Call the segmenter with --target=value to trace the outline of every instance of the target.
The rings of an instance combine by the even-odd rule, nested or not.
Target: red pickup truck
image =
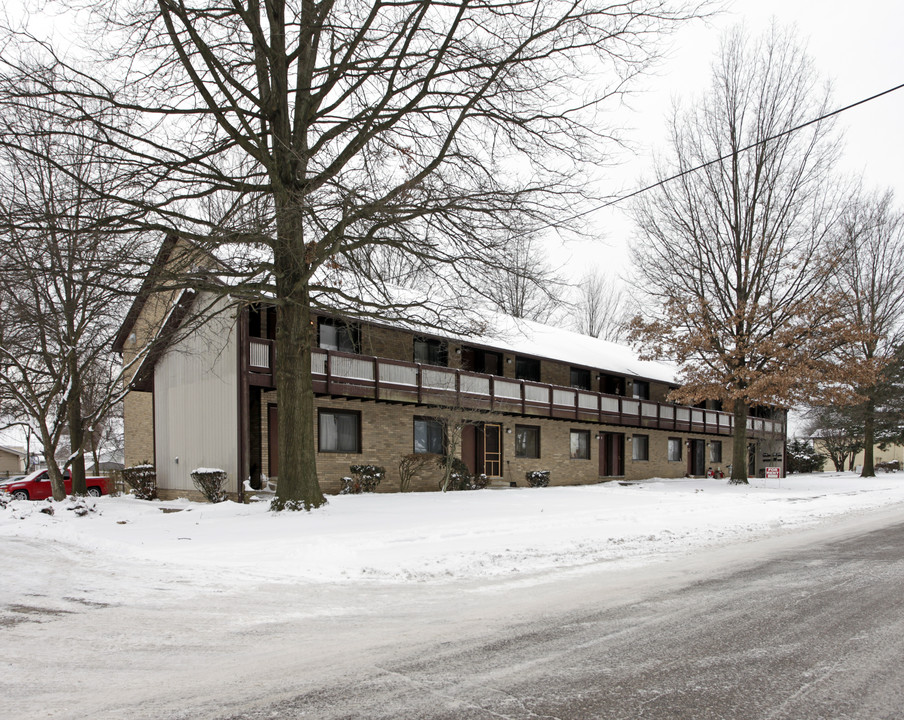
[[[14,499],[23,500],[40,500],[52,497],[52,491],[51,484],[47,470],[36,470],[22,479],[4,482],[0,479],[0,490],[9,493]],[[108,478],[100,477],[86,477],[87,495],[96,497],[110,493],[112,484]],[[72,494],[72,486],[70,472],[67,468],[64,472],[64,487],[67,494]]]

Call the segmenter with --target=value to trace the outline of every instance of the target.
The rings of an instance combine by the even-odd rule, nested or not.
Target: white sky
[[[630,102],[636,112],[623,118],[624,125],[632,128],[627,137],[634,145],[634,153],[624,152],[620,159],[623,164],[611,172],[612,186],[601,189],[610,195],[643,187],[642,179],[651,180],[653,152],[665,150],[665,116],[674,97],[685,97],[705,91],[709,83],[711,63],[723,31],[742,21],[754,35],[766,28],[773,17],[784,25],[796,25],[801,39],[806,42],[817,71],[833,83],[835,107],[842,107],[904,82],[904,42],[900,39],[904,22],[904,4],[899,0],[863,0],[856,4],[834,0],[729,0],[726,12],[704,22],[696,22],[685,27],[673,39],[671,52],[661,63],[656,76],[646,79]],[[837,122],[845,130],[846,150],[839,171],[845,174],[863,174],[866,187],[897,188],[904,157],[901,120],[904,116],[904,89],[840,115]],[[627,270],[629,260],[626,246],[632,229],[622,210],[612,208],[596,212],[591,218],[601,240],[569,243],[556,261],[565,262],[572,275],[580,276],[589,265],[596,265],[611,272]]]
[[[643,178],[650,179],[653,153],[664,149],[665,131],[664,118],[673,98],[701,92],[709,85],[709,66],[714,57],[721,32],[742,20],[754,34],[765,28],[773,16],[783,24],[795,24],[807,44],[818,71],[834,83],[835,107],[842,107],[904,82],[904,45],[899,34],[904,26],[904,4],[899,0],[862,0],[855,5],[841,0],[736,0],[727,4],[728,11],[709,20],[688,25],[674,37],[671,51],[658,68],[657,74],[642,82],[630,103],[635,112],[625,111],[619,122],[630,129],[627,136],[634,147],[634,153],[624,152],[618,160],[623,164],[611,171],[611,185],[601,189],[609,195],[641,188]],[[904,167],[904,144],[901,120],[904,116],[904,89],[840,115],[839,123],[846,131],[846,150],[839,172],[863,175],[867,187],[899,188],[900,168]],[[552,256],[568,275],[578,278],[589,267],[595,265],[615,274],[624,274],[630,266],[627,244],[632,228],[621,209],[609,208],[590,216],[599,237],[598,241],[572,242]],[[899,191],[899,202],[904,202],[904,192]],[[10,442],[0,432],[0,442]]]

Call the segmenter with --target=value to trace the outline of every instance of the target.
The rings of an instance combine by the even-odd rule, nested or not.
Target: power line
[[[606,208],[656,188],[674,180],[730,158],[733,154],[744,152],[802,129],[901,89],[904,88],[904,82],[896,86],[832,111],[821,116],[756,142],[737,150],[683,171],[655,183],[614,199],[603,204],[584,211],[573,216],[572,220],[583,216]]]

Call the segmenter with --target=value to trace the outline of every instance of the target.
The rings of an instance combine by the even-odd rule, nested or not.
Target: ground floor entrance
[[[701,439],[692,439],[688,441],[688,475],[695,477],[701,477],[707,475],[706,441]]]
[[[467,424],[462,428],[461,457],[471,473],[477,475],[484,474],[490,477],[502,477],[502,425],[494,423]]]
[[[599,477],[619,477],[624,475],[624,459],[625,433],[620,433],[605,432],[599,434]]]

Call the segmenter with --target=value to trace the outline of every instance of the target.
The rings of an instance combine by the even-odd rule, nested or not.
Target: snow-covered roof
[[[488,313],[487,326],[493,330],[484,335],[458,338],[464,342],[483,345],[514,353],[559,361],[573,365],[599,369],[615,374],[658,381],[671,384],[678,384],[676,366],[667,363],[640,360],[633,348],[565,329],[516,318],[500,313]]]
[[[632,348],[565,329],[513,317],[473,302],[462,302],[462,298],[443,298],[441,288],[433,287],[425,299],[420,291],[383,284],[378,291],[363,278],[335,269],[322,269],[329,277],[324,285],[341,288],[347,302],[347,307],[335,306],[335,314],[368,317],[374,310],[366,304],[371,301],[377,308],[387,300],[397,304],[396,312],[401,315],[394,320],[369,320],[414,332],[423,332],[504,351],[553,360],[573,365],[592,368],[618,375],[657,381],[675,385],[679,384],[677,366],[666,362],[642,361]],[[120,331],[118,351],[140,309],[145,294],[153,284],[148,281]],[[168,236],[161,249],[154,266],[165,263],[178,240],[178,236]],[[486,328],[475,332],[443,332],[439,327]],[[331,306],[338,298],[327,291],[320,300]],[[224,277],[221,281],[226,288],[235,283],[234,278]]]
[[[1,451],[16,455],[23,458],[26,457],[27,453],[25,449],[23,448],[0,445],[0,451]]]

